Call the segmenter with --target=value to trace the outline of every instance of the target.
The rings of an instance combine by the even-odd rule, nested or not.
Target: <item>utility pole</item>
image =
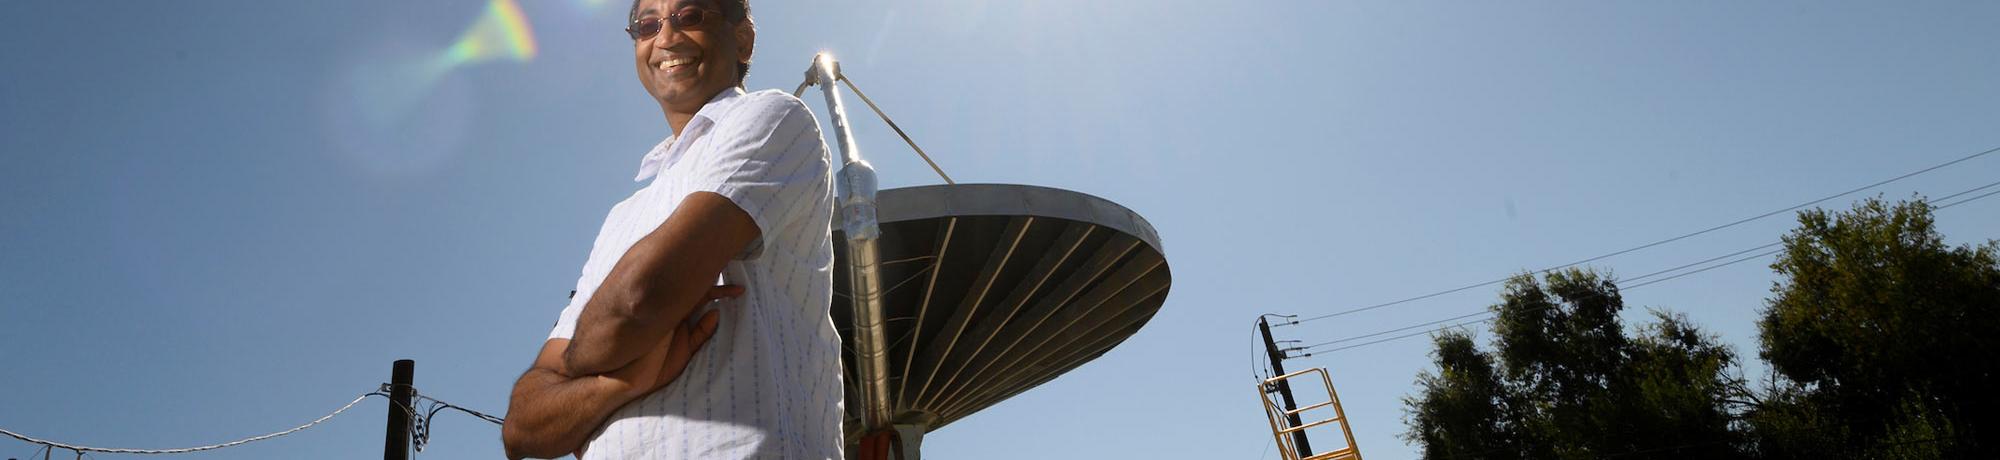
[[[411,406],[414,391],[412,386],[414,361],[407,359],[394,361],[392,369],[392,377],[390,381],[390,395],[391,403],[388,411],[384,453],[384,460],[408,460],[409,455],[410,429],[409,425],[412,415],[408,410]]]
[[[1282,362],[1285,357],[1283,352],[1277,346],[1270,331],[1269,324],[1265,317],[1260,317],[1258,323],[1271,365],[1275,377],[1286,375]],[[1284,408],[1288,413],[1297,409],[1291,388],[1287,380],[1279,379],[1275,384],[1276,390],[1282,397]],[[1300,457],[1308,457],[1313,454],[1308,442],[1305,430],[1294,431],[1292,435]],[[1286,416],[1290,426],[1301,426],[1302,422],[1299,416],[1294,413]]]

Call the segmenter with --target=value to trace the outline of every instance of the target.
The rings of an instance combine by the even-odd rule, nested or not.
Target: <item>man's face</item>
[[[642,21],[651,18],[664,19],[675,12],[705,15],[703,22],[686,30],[666,24],[653,36],[635,41],[635,62],[639,78],[646,90],[668,110],[683,113],[693,113],[720,91],[737,85],[738,64],[749,62],[753,37],[748,19],[733,24],[725,17],[714,0],[640,0],[637,17]]]

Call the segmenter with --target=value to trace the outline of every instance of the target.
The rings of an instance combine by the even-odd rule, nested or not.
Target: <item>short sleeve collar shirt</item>
[[[585,459],[693,458],[712,459],[842,459],[842,396],[840,344],[829,315],[833,258],[830,235],[832,196],[829,154],[812,113],[796,98],[775,89],[749,93],[733,88],[718,94],[677,134],[660,143],[643,158],[636,181],[652,181],[612,208],[594,243],[571,300],[550,334],[551,340],[572,338],[579,314],[613,266],[636,241],[658,227],[688,195],[703,191],[724,196],[748,214],[760,230],[760,238],[723,269],[721,282],[745,286],[745,295],[706,308],[720,311],[719,329],[674,382],[617,410],[587,444]]]

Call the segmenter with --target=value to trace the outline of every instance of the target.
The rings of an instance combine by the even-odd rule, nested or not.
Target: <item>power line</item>
[[[504,425],[504,418],[494,416],[426,396],[416,395],[417,398],[427,401],[436,405],[429,412],[427,418],[432,417],[439,411],[443,409],[450,409],[459,411],[497,425]]]
[[[413,386],[409,386],[412,401],[410,406],[392,400],[391,403],[403,409],[403,413],[408,414],[409,421],[406,425],[411,441],[411,449],[415,452],[422,452],[427,445],[436,414],[446,409],[456,410],[496,425],[504,425],[504,418],[491,415],[424,395]],[[384,383],[378,392],[384,394],[402,385],[390,383]]]
[[[1837,193],[1789,207],[1772,211],[1693,232],[1613,252],[1539,270],[1538,273],[1545,273],[1662,245],[1799,209],[1936,170],[2000,151],[2000,146],[1901,175]],[[1345,310],[1298,320],[1284,324],[1297,324],[1383,308],[1502,283],[1513,277],[1508,277],[1459,287],[1398,300]]]
[[[1315,344],[1306,348],[1313,348],[1364,339],[1431,326],[1444,323],[1491,314],[1487,310],[1473,313],[1432,321],[1362,335],[1343,338]],[[1327,351],[1338,351],[1346,348],[1336,348]],[[1443,329],[1448,329],[1460,325],[1453,325]],[[1427,328],[1426,332],[1430,332]]]
[[[174,454],[204,451],[231,447],[292,434],[314,426],[334,417],[349,409],[370,396],[389,396],[380,392],[368,392],[360,395],[334,411],[305,424],[287,430],[216,444],[183,448],[157,449],[107,448],[76,445],[34,438],[0,428],[0,434],[4,434],[22,441],[81,453],[88,452],[122,453],[127,454]]]
[[[1495,318],[1490,317],[1493,313],[1488,310],[1471,315],[1462,316],[1460,317],[1482,316],[1489,316],[1489,317],[1457,324],[1433,330],[1427,330],[1351,345],[1329,349],[1322,353],[1328,353],[1341,351],[1419,336],[1459,327],[1490,321]],[[1769,256],[1782,251],[1782,249],[1774,250],[1679,274],[1669,277],[1621,289],[1620,292],[1659,282],[1662,282],[1734,264]]]
[[[75,452],[84,457],[91,452],[134,454],[179,454],[227,448],[292,434],[322,423],[350,409],[368,397],[375,396],[390,397],[389,393],[396,385],[384,383],[378,390],[362,394],[339,408],[306,424],[286,430],[217,444],[183,448],[156,449],[109,448],[85,446],[34,438],[1,428],[0,433],[25,442],[42,446],[37,452],[59,448]],[[497,425],[504,424],[504,418],[491,415],[475,410],[422,395],[411,388],[412,396],[423,404],[428,404],[427,411],[420,411],[415,408],[401,404],[391,399],[390,403],[401,407],[412,419],[408,433],[415,441],[413,445],[416,451],[421,451],[429,437],[429,427],[436,414],[445,409],[456,410]]]
[[[30,453],[30,454],[26,457],[32,459],[39,456],[44,451],[52,448],[51,446],[40,444],[35,444],[39,447]]]
[[[1374,333],[1340,339],[1310,345],[1303,348],[1311,348],[1363,339],[1468,318],[1490,314],[1486,311],[1477,312]],[[1782,244],[1782,242],[1776,242],[1739,251],[1630,278],[1625,281],[1634,281],[1688,268],[1762,249],[1768,248]],[[1723,264],[1673,276],[1668,278],[1645,283],[1635,284],[1624,289],[1635,288],[1658,282],[1720,267],[1743,261],[1739,260]],[[1450,326],[1445,329],[1480,322],[1474,321]],[[1775,253],[1775,251],[1750,257],[1754,258]],[[1335,349],[1327,351],[1337,351],[1341,349]]]
[[[1308,349],[1328,345],[1353,341],[1428,326],[1484,315],[1489,313],[1483,311],[1457,316],[1379,332],[1329,341],[1306,346],[1301,348]],[[1676,271],[1736,256],[1758,250],[1780,245],[1783,242],[1775,242],[1764,245],[1746,249],[1723,255],[1646,274],[1624,280],[1635,281]],[[1650,283],[1642,283],[1627,288],[1636,288]]]
[[[1305,347],[1310,348],[1368,338],[1478,316],[1492,316],[1491,310],[1474,313],[1373,333],[1325,342]],[[1670,280],[1776,254],[1785,250],[1781,248],[1710,266],[1624,287],[1620,292]],[[1434,329],[1430,329],[1347,346],[1334,348],[1322,352],[1329,353],[1419,336],[1493,320],[1489,317]],[[1782,244],[1778,242],[1742,250],[1732,253],[1639,276],[1630,280],[1635,280],[1680,270],[1728,257]],[[2000,194],[2000,189],[1954,202],[1935,206],[1934,209],[1941,210]],[[1993,182],[1982,186],[1945,196],[1941,200],[1962,196],[1977,191],[2000,186],[2000,182]]]
[[[1253,344],[1251,358],[1251,368],[1254,380],[1260,383],[1269,378],[1276,377],[1276,373],[1270,369],[1267,354],[1256,351],[1263,346],[1257,321],[1253,321],[1250,326],[1250,333]],[[1267,318],[1295,318],[1295,315],[1284,315],[1269,313],[1258,315],[1260,320]],[[1280,323],[1272,322],[1273,326]],[[1288,340],[1283,342],[1297,342]]]
[[[1932,202],[1940,202],[1949,200],[1953,198],[1997,186],[2000,186],[2000,182],[1994,182],[1982,186],[1937,198],[1928,200]],[[1977,196],[1963,201],[1971,201],[1993,194],[1988,192],[1988,194]],[[1940,206],[1940,208],[1953,206],[1959,203],[1952,203],[1954,204]]]
[[[1937,209],[1942,209],[1989,197],[1996,194],[2000,194],[2000,190],[1994,190],[1996,191],[1989,192],[1956,202],[1938,206]],[[1987,186],[2000,185],[2000,183],[1991,184]]]
[[[1251,349],[1252,353],[1250,363],[1250,368],[1252,375],[1254,381],[1261,383],[1265,378],[1258,363],[1256,351],[1257,347],[1253,346]],[[1253,343],[1258,341],[1258,329],[1253,321],[1250,332]]]

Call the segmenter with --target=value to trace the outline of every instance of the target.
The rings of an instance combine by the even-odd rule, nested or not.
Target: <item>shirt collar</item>
[[[671,158],[675,156],[677,141],[683,133],[675,133],[659,143],[643,157],[635,182],[642,182],[655,177]],[[696,132],[698,128],[703,128],[715,122],[715,118],[729,105],[729,101],[746,93],[742,88],[733,86],[718,93],[700,109],[683,129],[684,133]]]

